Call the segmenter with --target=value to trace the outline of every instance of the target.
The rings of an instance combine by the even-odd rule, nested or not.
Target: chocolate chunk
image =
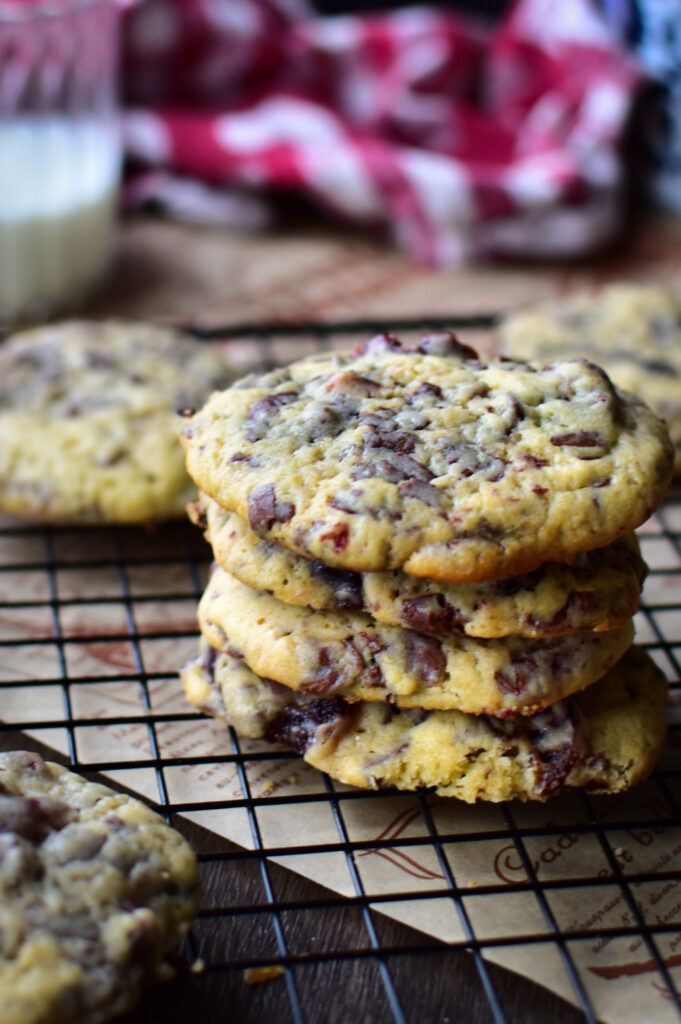
[[[409,401],[415,397],[428,395],[436,399],[439,399],[443,397],[442,389],[437,385],[429,382],[424,382],[409,396],[407,396],[407,401]]]
[[[526,690],[532,679],[533,674],[537,669],[537,661],[530,653],[506,667],[495,672],[495,680],[500,689],[507,693],[518,696]]]
[[[394,351],[405,351],[402,346],[401,342],[394,335],[387,333],[383,333],[373,337],[367,341],[359,342],[352,350],[352,356],[359,357],[368,354],[379,354]]]
[[[274,488],[271,484],[262,486],[251,491],[248,497],[248,513],[249,523],[253,531],[259,534],[263,533],[270,529],[275,522],[288,522],[295,513],[295,506],[289,502],[277,502]]]
[[[267,432],[273,417],[280,408],[297,400],[299,396],[297,391],[288,391],[263,396],[251,406],[246,417],[245,435],[249,441],[254,442],[263,438]]]
[[[350,473],[352,481],[365,478],[380,478],[392,483],[413,479],[427,482],[433,478],[434,474],[425,466],[410,456],[389,451],[381,452],[382,457],[376,461],[372,460],[368,463],[355,463]]]
[[[503,597],[506,596],[513,596],[522,590],[529,591],[534,591],[546,573],[546,566],[545,563],[530,573],[501,578],[497,580],[489,581],[487,587],[492,594]]]
[[[569,773],[583,751],[583,742],[568,708],[564,703],[558,702],[545,712],[530,717],[527,722],[529,736],[534,746],[532,755],[535,771],[535,791],[542,797],[554,794],[562,788]]]
[[[556,446],[587,447],[602,447],[604,443],[601,435],[595,432],[581,431],[576,431],[550,437],[551,443]]]
[[[504,476],[507,464],[504,459],[480,451],[475,445],[464,442],[445,442],[441,448],[442,454],[449,464],[459,466],[460,477],[467,478],[478,472],[491,482],[496,482]]]
[[[338,727],[349,725],[356,712],[343,698],[332,698],[318,699],[307,702],[303,708],[290,703],[280,711],[268,726],[265,738],[270,742],[280,742],[301,756],[317,739],[320,728],[325,727],[323,739],[327,740]]]
[[[432,637],[413,631],[404,633],[403,641],[405,650],[405,661],[407,673],[415,675],[426,685],[432,685],[441,681],[444,677],[446,666],[446,660],[439,643]]]
[[[346,570],[340,570],[329,567],[320,562],[316,561],[309,564],[313,576],[321,580],[332,589],[334,597],[334,608],[340,609],[355,610],[364,607],[361,574]]]
[[[62,802],[48,797],[32,798],[8,795],[0,797],[0,833],[12,833],[35,843],[42,842],[51,832],[64,828],[67,823],[76,817],[76,813]]]
[[[352,641],[346,640],[334,645],[323,646],[319,649],[316,669],[311,679],[305,681],[301,688],[305,692],[317,695],[325,695],[330,691],[342,689],[357,678],[365,668],[364,660]]]
[[[346,524],[340,523],[336,523],[319,535],[320,541],[332,541],[335,552],[340,552],[347,547],[349,535],[349,528]]]
[[[461,359],[478,360],[478,352],[470,347],[461,343],[452,331],[441,331],[422,337],[418,345],[418,351],[427,355],[454,357]]]
[[[373,656],[385,650],[385,645],[381,639],[375,634],[364,631],[360,631],[358,635],[371,653]]]
[[[363,436],[363,444],[365,449],[383,448],[401,454],[410,454],[415,450],[416,440],[412,433],[396,429],[389,424],[379,426],[369,425]],[[360,417],[360,422],[365,422],[364,418]]]
[[[430,594],[414,598],[406,598],[401,603],[399,611],[400,619],[410,628],[433,634],[462,632],[462,628],[468,620],[461,610],[448,603],[442,594]]]
[[[541,468],[547,465],[547,460],[528,453],[522,453],[515,458],[514,461],[515,466],[520,470],[528,468]]]

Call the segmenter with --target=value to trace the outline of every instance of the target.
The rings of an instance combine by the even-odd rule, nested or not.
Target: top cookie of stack
[[[346,354],[332,354],[244,380],[212,399],[181,429],[189,471],[205,494],[193,517],[204,520],[219,565],[199,606],[202,652],[182,673],[191,703],[229,721],[246,735],[282,739],[335,777],[360,785],[437,786],[440,792],[469,799],[544,798],[568,784],[615,792],[650,772],[663,737],[664,680],[642,652],[626,654],[645,568],[630,532],[649,515],[665,490],[674,456],[664,426],[637,398],[617,391],[602,370],[583,360],[563,360],[547,366],[504,360],[486,365],[448,333],[427,336],[412,350],[385,334]],[[578,692],[593,687],[585,704]]]
[[[367,572],[400,569],[412,575],[453,582],[473,582],[530,571],[546,561],[570,561],[576,553],[604,546],[643,522],[658,503],[668,483],[673,455],[665,427],[638,398],[618,392],[603,371],[583,359],[564,359],[545,366],[506,360],[485,364],[450,334],[426,336],[415,349],[405,349],[390,335],[379,336],[346,355],[331,354],[302,361],[261,376],[251,376],[212,398],[180,430],[189,471],[203,492],[250,524],[255,533],[332,567]]]

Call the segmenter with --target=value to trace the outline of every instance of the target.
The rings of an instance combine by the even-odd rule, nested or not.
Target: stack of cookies
[[[187,418],[181,433],[189,471],[203,495],[192,516],[205,527],[217,564],[199,607],[200,652],[181,674],[191,704],[232,724],[242,735],[285,744],[341,782],[366,787],[430,788],[466,800],[543,799],[569,786],[616,793],[650,773],[664,740],[665,679],[644,652],[632,646],[632,622],[645,572],[632,531],[654,510],[669,481],[674,454],[664,425],[638,398],[618,391],[603,371],[583,359],[559,360],[547,366],[504,359],[486,364],[448,332],[426,336],[412,349],[384,334],[345,354],[331,353],[237,382]]]

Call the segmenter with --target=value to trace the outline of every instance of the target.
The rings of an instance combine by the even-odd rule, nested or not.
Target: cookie
[[[619,630],[534,639],[514,636],[498,639],[477,639],[456,634],[436,638],[418,631],[378,623],[368,615],[351,611],[325,612],[286,605],[270,595],[248,588],[219,568],[213,574],[200,603],[198,613],[200,630],[213,646],[242,659],[257,674],[317,696],[342,695],[350,700],[393,701],[400,706],[433,709],[455,709],[474,714],[490,714],[500,717],[531,714],[596,681],[625,653],[633,638],[632,623]]]
[[[550,359],[570,355],[586,356],[603,366],[616,385],[625,390],[637,393],[667,424],[675,449],[675,478],[681,477],[681,297],[655,285],[621,283],[606,287],[595,293],[579,293],[509,315],[502,322],[496,341],[499,349],[527,359]]]
[[[200,405],[214,388],[224,387],[232,377],[222,355],[169,329],[136,323],[112,322],[67,322],[21,333],[6,340],[0,348],[0,510],[37,520],[71,523],[135,523],[181,516],[196,491],[186,473],[177,435],[177,411]]]
[[[187,698],[196,707],[230,723],[244,736],[280,743],[302,755],[308,763],[349,785],[373,789],[392,787],[400,789],[435,788],[439,794],[467,801],[543,800],[573,786],[601,793],[617,793],[642,780],[653,770],[665,738],[666,679],[645,652],[633,647],[613,670],[593,686],[530,717],[503,720],[448,711],[411,710],[367,702],[348,703],[340,697],[320,698],[298,693],[254,675],[242,662],[214,650],[203,640],[199,656],[183,669],[182,678]]]
[[[547,561],[570,561],[577,552],[602,547],[633,529],[651,513],[667,486],[674,456],[665,427],[638,398],[617,392],[603,371],[584,360],[560,360],[549,366],[502,361],[485,364],[450,334],[428,336],[410,351],[385,334],[344,355],[332,353],[299,362],[272,373],[249,377],[213,398],[181,428],[189,472],[205,493],[249,523],[251,530],[304,556],[337,568],[366,572],[401,569],[413,575],[453,582],[473,582],[527,572]]]
[[[187,932],[198,909],[198,874],[196,858],[186,841],[141,802],[86,780],[29,752],[0,753],[0,1020],[5,1024],[97,1024],[132,1007],[145,984],[170,972],[163,962],[165,951]]]
[[[513,635],[536,637],[622,628],[638,609],[641,587],[647,571],[634,534],[626,535],[604,548],[576,555],[572,564],[546,563],[529,573],[476,584],[450,584],[424,580],[398,571],[360,574],[332,568],[304,558],[275,543],[259,537],[237,515],[227,512],[208,497],[192,508],[193,520],[204,525],[217,563],[248,587],[263,590],[285,603],[322,610],[364,610],[379,621],[434,634],[463,633],[472,637],[491,638]]]

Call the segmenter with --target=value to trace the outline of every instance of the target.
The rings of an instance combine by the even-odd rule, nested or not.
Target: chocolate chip
[[[403,637],[406,671],[416,676],[426,685],[433,685],[443,680],[446,667],[446,659],[438,642],[432,637],[413,631],[405,632]]]
[[[407,396],[407,401],[409,401],[415,397],[423,395],[423,396],[427,395],[436,399],[439,399],[443,397],[442,389],[437,385],[430,382],[423,382],[411,395]]]
[[[514,458],[514,465],[520,470],[528,468],[541,468],[547,465],[547,460],[528,453],[523,453]]]
[[[52,831],[63,829],[77,814],[61,801],[48,797],[0,796],[0,833],[12,833],[35,843],[42,842]]]
[[[370,463],[355,463],[351,470],[351,477],[353,481],[365,478],[380,478],[392,483],[398,483],[404,480],[420,480],[427,482],[433,478],[434,474],[425,466],[410,456],[389,451],[381,452],[382,457],[376,461],[372,459]]]
[[[491,482],[496,482],[504,476],[507,465],[505,460],[482,451],[475,445],[464,442],[444,442],[441,447],[441,452],[443,456],[450,465],[458,465],[461,478],[467,478],[475,474],[481,474]]]
[[[324,695],[330,691],[342,689],[355,680],[361,674],[365,667],[363,658],[353,643],[347,639],[334,645],[323,646],[318,650],[317,664],[313,676],[301,685],[301,691],[318,695]]]
[[[287,391],[266,395],[255,401],[248,411],[246,418],[245,436],[249,441],[254,442],[265,436],[274,416],[280,408],[297,400],[299,396],[298,391]]]
[[[263,533],[270,529],[275,522],[288,522],[295,513],[295,506],[289,502],[277,502],[274,486],[270,484],[262,486],[251,491],[248,497],[248,513],[249,523],[253,531],[259,534]]]
[[[597,432],[581,431],[576,431],[559,435],[555,435],[549,439],[554,446],[565,446],[586,448],[591,447],[602,447],[604,443],[601,435]]]
[[[418,351],[424,354],[472,360],[478,360],[478,352],[470,347],[461,343],[452,331],[443,331],[423,336],[418,345]]]
[[[347,547],[349,536],[349,527],[341,523],[336,523],[319,535],[320,541],[331,541],[336,552],[342,551]]]
[[[570,771],[582,752],[583,742],[567,706],[560,701],[545,712],[532,716],[527,721],[528,734],[533,744],[532,758],[535,770],[535,791],[542,797],[554,794],[562,788]]]
[[[310,568],[313,576],[324,582],[333,592],[333,607],[339,609],[355,610],[364,607],[361,574],[345,570],[340,570],[329,567],[320,562],[310,562]]]
[[[533,655],[527,655],[512,663],[504,669],[496,670],[495,675],[495,681],[501,690],[517,697],[526,690],[537,667],[537,663]]]
[[[352,350],[352,356],[359,357],[368,354],[377,355],[392,351],[404,351],[401,343],[394,335],[387,333],[383,333],[373,337],[367,341],[359,342]]]
[[[369,425],[362,438],[365,450],[370,449],[382,448],[401,454],[409,454],[414,451],[416,444],[416,438],[409,432],[395,429],[388,424],[379,426]],[[361,416],[359,422],[365,422]]]
[[[461,609],[456,608],[447,602],[442,594],[427,594],[419,597],[403,599],[399,607],[399,617],[408,627],[428,633],[436,634],[462,632],[462,628],[469,619],[463,615]]]
[[[326,698],[308,701],[304,706],[288,705],[283,708],[270,723],[267,729],[266,738],[269,742],[280,742],[301,756],[316,741],[320,728],[326,727],[324,739],[328,739],[330,733],[335,732],[337,728],[349,725],[357,711],[341,698]]]

